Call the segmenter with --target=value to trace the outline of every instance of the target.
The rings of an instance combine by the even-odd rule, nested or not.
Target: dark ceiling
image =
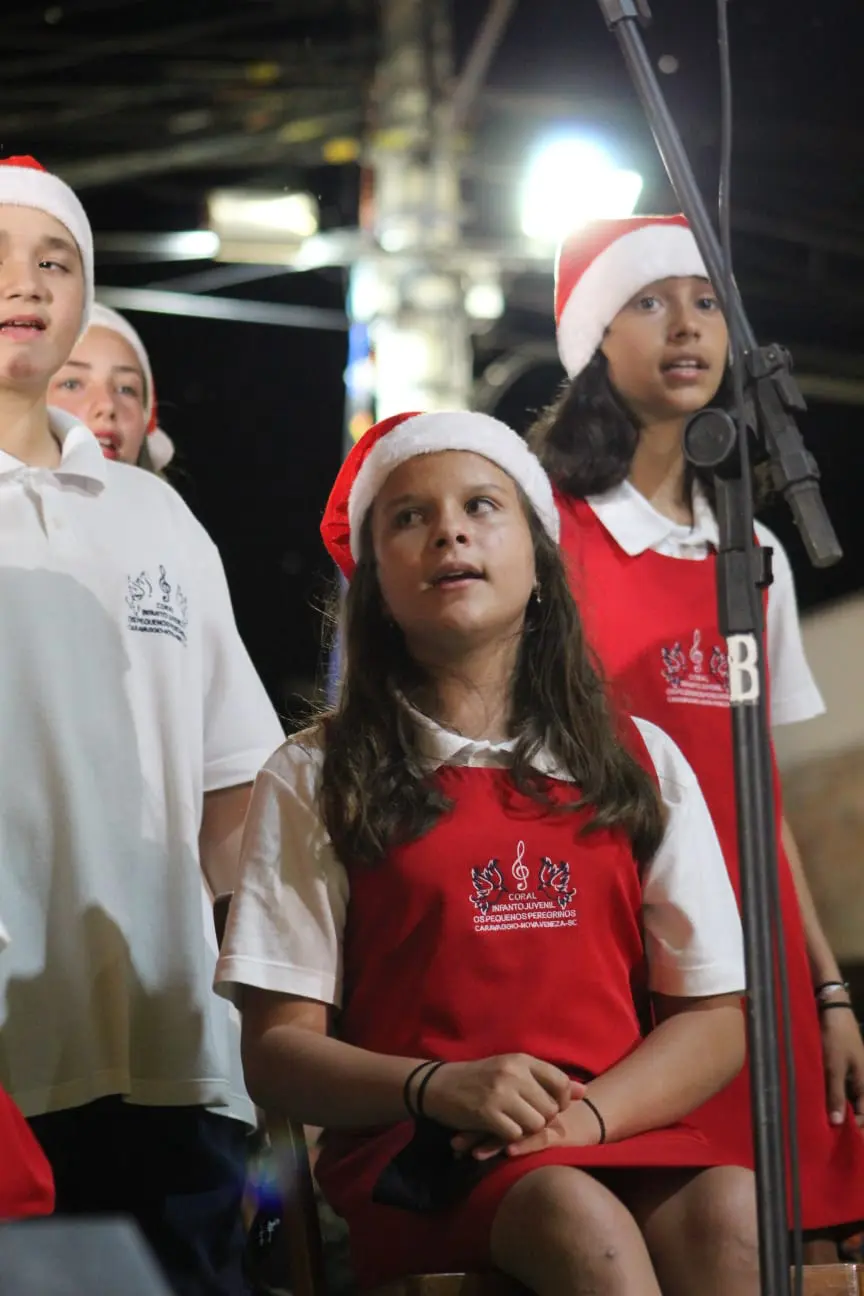
[[[343,271],[298,275],[167,259],[154,235],[201,225],[206,191],[220,184],[305,185],[318,195],[325,229],[356,223],[360,148],[374,115],[370,96],[379,43],[377,0],[86,0],[14,4],[3,15],[0,61],[0,153],[33,153],[80,191],[97,233],[97,278],[104,287],[167,286],[229,298],[343,310]],[[806,433],[825,470],[827,492],[850,557],[842,574],[812,575],[796,562],[805,603],[858,587],[864,546],[851,487],[860,453],[853,437],[864,396],[864,80],[864,7],[857,1],[734,0],[730,5],[736,97],[736,138],[733,193],[736,269],[758,335],[792,344],[799,367],[827,384]],[[141,314],[132,316],[152,351],[167,424],[180,448],[178,485],[222,546],[242,627],[273,694],[281,700],[312,672],[318,621],[307,605],[320,591],[323,571],[315,525],[340,452],[345,332],[296,329]],[[515,198],[526,153],[549,126],[572,121],[592,130],[647,177],[642,209],[669,210],[674,202],[617,49],[594,0],[519,0],[484,90],[473,107],[465,156],[466,236],[507,241],[515,235]],[[645,38],[671,106],[707,197],[716,192],[718,143],[716,15],[709,0],[653,0],[654,25]],[[504,318],[477,342],[477,368],[509,347],[552,342],[550,274],[514,277]],[[518,427],[550,396],[560,375],[551,361],[508,395],[505,412]],[[485,0],[454,0],[455,63],[461,66],[488,5]]]

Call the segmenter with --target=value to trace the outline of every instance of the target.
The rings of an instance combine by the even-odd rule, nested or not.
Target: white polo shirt
[[[146,1105],[207,1105],[252,1122],[253,1110],[243,1090],[237,1019],[211,992],[216,951],[210,905],[199,864],[198,838],[204,793],[249,782],[285,736],[239,637],[219,553],[176,492],[152,474],[104,459],[92,433],[68,415],[52,410],[52,425],[62,444],[62,463],[55,469],[33,468],[0,451],[0,890],[4,918],[15,938],[0,963],[0,1082],[28,1116],[81,1105],[112,1093]]]
[[[245,830],[240,875],[216,973],[216,992],[237,999],[237,988],[244,985],[339,1005],[342,997],[342,943],[350,892],[347,872],[337,858],[317,807],[323,753],[313,734],[290,739],[273,755],[257,779]],[[654,764],[667,814],[666,832],[658,852],[643,871],[643,916],[650,985],[654,991],[672,996],[699,997],[742,992],[745,980],[741,927],[737,907],[713,823],[693,771],[674,742],[652,723],[636,721]],[[515,742],[475,742],[449,731],[414,713],[420,728],[420,754],[429,773],[443,765],[508,767]],[[541,752],[535,767],[551,777],[564,777],[552,760]]]
[[[771,723],[776,726],[807,720],[823,713],[825,705],[805,656],[791,565],[781,541],[766,527],[757,520],[755,530],[759,544],[773,549],[773,583],[769,588],[767,606],[767,651],[771,688]],[[693,526],[676,523],[658,512],[630,482],[626,481],[600,496],[588,497],[587,502],[605,528],[628,555],[636,556],[650,549],[670,557],[693,560],[705,559],[719,542],[719,530],[714,513],[702,489],[696,484],[693,494]]]

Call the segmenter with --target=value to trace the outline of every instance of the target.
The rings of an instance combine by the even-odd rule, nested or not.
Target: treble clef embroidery
[[[704,655],[700,648],[701,640],[701,631],[697,628],[694,632],[692,644],[689,654],[695,675],[701,673],[704,659]]]
[[[529,876],[530,876],[528,867],[524,864],[525,849],[525,845],[524,841],[519,841],[516,854],[516,858],[512,866],[512,872],[516,880],[518,892],[525,892],[528,888]]]

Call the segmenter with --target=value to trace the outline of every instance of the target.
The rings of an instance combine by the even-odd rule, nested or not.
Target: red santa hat
[[[331,492],[321,525],[321,534],[328,551],[348,580],[352,577],[359,556],[362,525],[368,511],[388,476],[402,463],[419,455],[451,451],[467,451],[487,458],[514,479],[522,489],[552,541],[558,543],[560,523],[550,481],[536,456],[530,451],[522,438],[505,424],[487,414],[465,411],[428,413],[408,413],[392,416],[369,429],[350,451],[341,468]]]
[[[38,209],[53,217],[65,226],[74,240],[81,255],[84,277],[85,295],[82,332],[87,328],[94,298],[94,256],[92,230],[84,208],[73,190],[61,179],[45,170],[34,158],[27,156],[0,157],[0,205],[13,205]]]
[[[90,318],[90,327],[101,327],[114,332],[123,338],[133,349],[141,367],[144,380],[144,405],[147,422],[148,448],[154,468],[159,472],[170,463],[174,455],[174,445],[171,439],[158,425],[158,407],[154,381],[148,353],[138,333],[124,316],[99,302],[94,302]]]
[[[685,216],[642,216],[592,222],[568,238],[561,246],[556,264],[555,309],[558,351],[568,377],[574,378],[585,368],[602,342],[605,331],[618,313],[643,286],[668,277],[707,276],[707,271]]]

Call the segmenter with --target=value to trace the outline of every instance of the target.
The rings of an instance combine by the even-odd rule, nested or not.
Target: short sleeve
[[[760,545],[770,546],[773,551],[773,582],[769,589],[767,613],[767,648],[770,679],[771,717],[772,726],[794,723],[812,718],[825,712],[825,705],[805,656],[791,564],[784,548],[775,535],[761,524],[756,523],[756,532]]]
[[[251,782],[264,763],[284,740],[284,731],[241,639],[237,628],[222,562],[215,546],[204,532],[200,562],[203,592],[202,661],[204,696],[204,791],[208,792]]]
[[[239,878],[215,976],[215,991],[238,1002],[238,987],[247,986],[339,1005],[341,993],[341,952],[348,900],[348,880],[343,866],[338,862],[317,809],[317,787],[321,752],[294,738],[272,757],[256,780],[246,822],[240,858]]]
[[[643,915],[650,987],[654,992],[677,997],[704,997],[744,992],[745,976],[742,930],[737,905],[717,835],[695,774],[677,746],[663,731],[643,720],[635,720],[657,771],[661,794],[667,814],[667,827],[660,847],[643,872]]]

